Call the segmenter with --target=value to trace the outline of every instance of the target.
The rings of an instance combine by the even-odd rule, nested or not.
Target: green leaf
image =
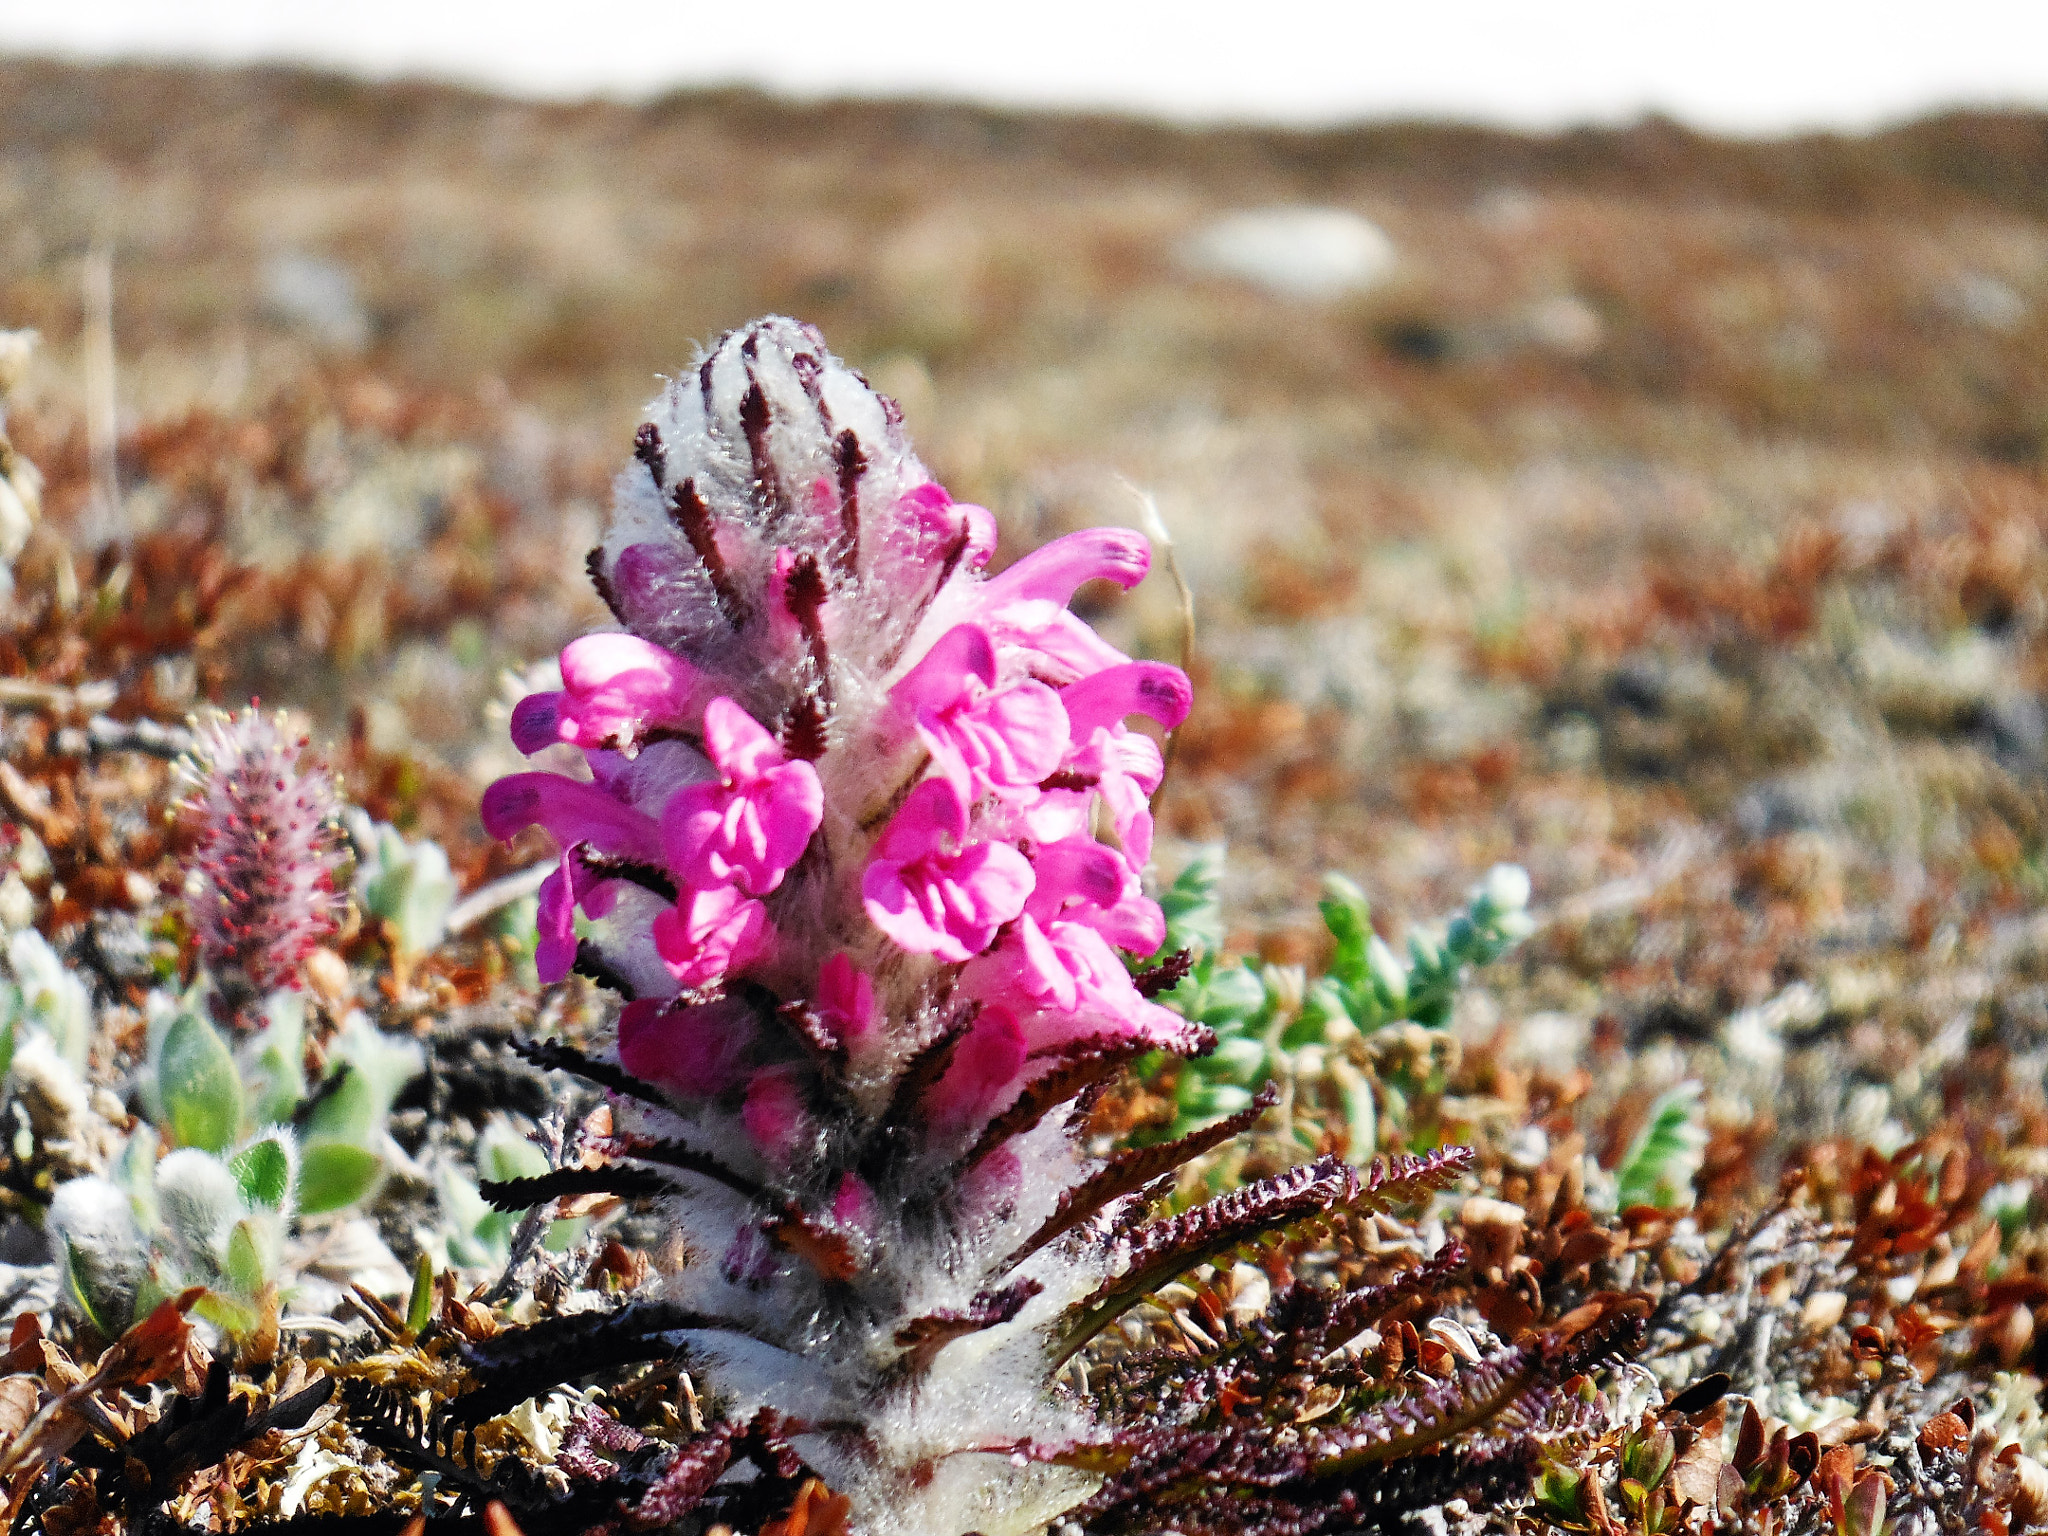
[[[407,1330],[416,1336],[424,1332],[433,1316],[433,1263],[428,1253],[422,1251],[417,1255],[412,1287],[405,1313]]]
[[[117,1339],[128,1325],[130,1304],[128,1295],[117,1285],[105,1283],[90,1252],[67,1241],[64,1245],[64,1279],[71,1298],[83,1316],[104,1339]]]
[[[1693,1192],[1692,1181],[1699,1168],[1707,1137],[1700,1108],[1701,1086],[1689,1080],[1668,1091],[1654,1103],[1647,1122],[1617,1169],[1617,1205],[1621,1209],[1644,1205],[1668,1208],[1691,1202]]]
[[[367,910],[392,924],[398,950],[410,955],[422,955],[432,950],[446,935],[446,921],[460,891],[445,852],[433,841],[409,842],[388,825],[376,825],[373,845],[358,877],[358,892]]]
[[[376,1096],[367,1078],[350,1062],[339,1062],[335,1068],[341,1077],[332,1090],[325,1093],[302,1123],[308,1134],[325,1140],[366,1143],[377,1128],[377,1109]]]
[[[1200,851],[1158,899],[1166,922],[1166,937],[1157,958],[1163,958],[1185,947],[1197,955],[1213,955],[1223,947],[1224,923],[1218,893],[1223,867],[1223,850],[1218,847]]]
[[[15,1017],[9,1015],[4,1026],[0,1028],[0,1077],[4,1077],[11,1067],[15,1045],[17,1022]],[[6,994],[12,990],[4,983],[0,983],[0,998],[4,998]]]
[[[288,1206],[292,1192],[293,1172],[291,1150],[281,1137],[271,1136],[253,1143],[235,1156],[229,1165],[245,1199],[251,1206],[265,1206],[281,1212]]]
[[[287,1123],[304,1098],[306,1089],[303,1066],[305,998],[299,993],[280,990],[266,999],[261,1007],[266,1024],[243,1043],[237,1054],[244,1066],[244,1082],[250,1096],[249,1116],[256,1125]]]
[[[252,1219],[246,1218],[236,1224],[230,1236],[223,1269],[226,1279],[239,1295],[252,1298],[261,1294],[267,1278],[264,1248]]]
[[[479,1172],[492,1181],[505,1182],[543,1176],[549,1171],[547,1158],[536,1145],[503,1120],[494,1120],[485,1130],[477,1146],[476,1161]]]
[[[425,1064],[422,1048],[416,1041],[386,1036],[360,1016],[350,1022],[335,1042],[334,1058],[347,1069],[347,1077],[314,1110],[306,1124],[307,1134],[325,1140],[348,1141],[367,1148],[375,1139],[394,1099]]]
[[[232,1336],[245,1336],[255,1331],[261,1319],[255,1308],[217,1290],[209,1290],[197,1302],[193,1310],[199,1315]]]
[[[201,1016],[187,1011],[174,1020],[164,1037],[157,1069],[158,1092],[174,1143],[217,1153],[231,1145],[239,1133],[242,1113],[242,1090],[232,1053],[218,1032]]]
[[[1326,926],[1336,942],[1329,968],[1330,974],[1350,987],[1357,988],[1365,983],[1368,961],[1367,950],[1373,936],[1369,904],[1362,890],[1353,882],[1340,874],[1330,873],[1324,877],[1324,897],[1319,905]]]
[[[300,1158],[298,1201],[300,1211],[310,1215],[338,1209],[366,1198],[383,1174],[383,1160],[375,1153],[343,1141],[322,1140],[305,1145]]]

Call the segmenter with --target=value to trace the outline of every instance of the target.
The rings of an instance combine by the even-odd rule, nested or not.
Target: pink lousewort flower
[[[815,1010],[832,1046],[842,1050],[864,1041],[875,1024],[875,995],[872,980],[855,966],[844,952],[832,956],[821,966],[815,994]]]
[[[713,984],[752,957],[765,944],[768,922],[764,906],[729,885],[704,889],[685,889],[674,905],[655,916],[651,933],[657,951],[681,988],[694,990]]]
[[[801,1085],[793,1070],[772,1067],[755,1073],[749,1082],[741,1112],[742,1123],[763,1154],[776,1164],[787,1163],[803,1137],[807,1119]]]
[[[598,917],[608,912],[616,893],[597,877],[582,856],[586,845],[578,843],[564,850],[561,865],[543,881],[537,895],[537,942],[535,958],[537,977],[546,984],[561,981],[570,974],[576,955],[575,915],[579,906]]]
[[[1039,681],[1025,677],[998,688],[997,649],[988,632],[975,625],[961,625],[948,632],[892,690],[892,700],[914,726],[938,770],[965,801],[987,790],[1016,791],[1033,787],[1057,769],[1069,743],[1068,719],[1057,692]]]
[[[688,1098],[710,1098],[725,1093],[742,1079],[747,1058],[756,1041],[749,1012],[736,1001],[721,1000],[706,1004],[686,1005],[651,998],[629,1002],[621,1011],[618,1029],[618,1049],[621,1064],[632,1074]]]
[[[948,1069],[934,1090],[928,1107],[937,1125],[956,1132],[995,1111],[1029,1058],[1029,1043],[1024,1029],[1015,1017],[1000,1007],[989,1007],[977,1017],[954,1052]]]
[[[531,826],[540,825],[563,847],[586,844],[601,853],[651,863],[659,862],[662,855],[659,824],[599,782],[584,783],[551,773],[530,772],[511,775],[492,784],[483,795],[480,812],[485,829],[493,836],[506,841]]]
[[[703,726],[706,751],[721,777],[714,782],[691,785],[675,793],[663,815],[663,835],[670,865],[685,881],[709,887],[730,883],[756,897],[772,891],[801,856],[823,818],[823,796],[817,773],[811,763],[791,760],[774,738],[733,702],[721,696],[705,708]]]
[[[1007,843],[967,840],[968,806],[947,778],[926,779],[913,790],[878,843],[862,880],[863,903],[873,924],[906,951],[961,963],[986,948],[1000,927],[1020,914],[1034,880],[1029,859]]]
[[[529,753],[566,743],[582,751],[589,779],[527,771],[492,785],[481,809],[494,837],[545,829],[564,854],[541,894],[541,975],[576,969],[629,996],[619,1019],[618,1062],[645,1090],[614,1102],[625,1136],[663,1144],[692,1183],[676,1210],[693,1248],[705,1256],[670,1281],[678,1306],[750,1331],[748,1349],[707,1355],[741,1377],[771,1336],[793,1339],[779,1368],[808,1381],[802,1414],[823,1423],[873,1421],[864,1392],[897,1393],[914,1419],[843,1467],[855,1526],[953,1533],[983,1528],[983,1516],[939,1512],[945,1458],[972,1454],[1004,1468],[1042,1528],[1089,1475],[988,1447],[1073,1444],[1073,1420],[1037,1396],[1022,1408],[932,1374],[951,1337],[1041,1326],[1021,1307],[1043,1287],[1076,1302],[1101,1278],[1044,1270],[994,1299],[981,1293],[1087,1170],[1063,1105],[1141,1050],[1202,1050],[1209,1036],[1154,1002],[1132,971],[1161,946],[1165,920],[1142,886],[1162,757],[1134,716],[1170,732],[1188,712],[1189,686],[1177,668],[1127,657],[1066,607],[1087,582],[1133,587],[1150,565],[1145,539],[1125,529],[1089,529],[1055,541],[989,577],[995,520],[936,485],[905,441],[899,413],[800,325],[771,318],[727,336],[650,406],[590,574],[623,632],[583,637],[562,654],[563,688],[520,704],[513,736]],[[1034,1334],[1013,1375],[1031,1381],[1048,1355]],[[777,1404],[774,1385],[730,1380],[736,1399]],[[820,1318],[862,1318],[835,1333]]]
[[[628,744],[641,737],[650,726],[682,722],[696,689],[696,675],[683,661],[666,651],[628,634],[597,634],[573,640],[560,655],[564,689],[534,694],[521,701],[510,720],[513,739],[523,752],[533,753],[556,741],[591,748]]]

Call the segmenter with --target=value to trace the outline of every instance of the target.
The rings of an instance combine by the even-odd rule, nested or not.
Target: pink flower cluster
[[[938,1135],[983,1124],[1032,1077],[1083,1051],[1192,1048],[1200,1031],[1143,996],[1124,957],[1152,954],[1165,933],[1160,908],[1142,892],[1162,755],[1137,718],[1170,732],[1189,710],[1190,686],[1178,668],[1123,656],[1068,609],[1084,582],[1134,586],[1150,563],[1144,538],[1121,528],[1072,533],[987,578],[994,522],[983,509],[954,503],[908,452],[893,408],[790,321],[766,321],[728,338],[650,412],[606,549],[593,552],[592,574],[627,632],[583,636],[561,653],[562,689],[526,698],[511,721],[521,751],[576,748],[588,777],[534,770],[499,780],[483,797],[484,826],[502,840],[539,825],[561,848],[561,866],[541,888],[538,963],[544,981],[582,969],[629,994],[619,1044],[628,1069],[690,1099],[737,1095],[748,1132],[771,1163],[795,1158],[812,1125],[802,1055],[788,1049],[775,1021],[800,1018],[810,1046],[894,1060],[947,1029],[959,1037],[923,1108]]]

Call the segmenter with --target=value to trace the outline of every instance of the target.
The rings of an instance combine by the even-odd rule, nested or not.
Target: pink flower
[[[843,1174],[832,1204],[832,1215],[838,1226],[870,1235],[880,1223],[879,1203],[871,1187],[854,1171],[848,1170]]]
[[[724,886],[707,890],[685,889],[673,907],[661,911],[652,922],[652,935],[656,951],[682,988],[691,989],[709,985],[755,956],[765,945],[768,927],[765,907],[732,887]]]
[[[978,961],[963,979],[969,995],[988,1000],[1028,1001],[1061,1038],[1073,1038],[1074,1030],[1060,1025],[1081,1025],[1084,1033],[1136,1040],[1152,1046],[1185,1052],[1195,1031],[1178,1015],[1143,998],[1126,968],[1104,936],[1086,922],[1055,918],[1042,925],[1027,914],[1010,927],[998,948]]]
[[[855,967],[848,955],[840,951],[821,965],[815,1000],[815,1009],[820,1021],[842,1048],[856,1044],[866,1037],[875,1024],[875,1000],[873,983],[867,975]]]
[[[774,738],[732,700],[721,696],[708,703],[703,717],[706,749],[720,776],[717,781],[686,786],[671,796],[661,825],[670,867],[684,881],[707,887],[730,883],[755,897],[773,891],[799,858],[823,819],[823,791],[816,771],[809,762],[790,759]]]
[[[570,973],[576,957],[575,909],[580,905],[593,919],[605,916],[614,906],[617,883],[597,878],[580,857],[581,844],[565,849],[560,867],[544,880],[539,890],[537,921],[539,935],[535,957],[537,976],[544,984],[560,981]]]
[[[928,1096],[926,1107],[939,1127],[949,1132],[987,1118],[1024,1069],[1029,1056],[1025,1032],[1015,1017],[1002,1007],[991,1006],[984,1009],[955,1050],[947,1071]]]
[[[1014,790],[1032,787],[1056,770],[1068,746],[1068,721],[1058,695],[1045,684],[1029,679],[998,690],[996,650],[987,630],[965,623],[947,632],[891,690],[892,703],[913,723],[937,767],[964,799],[971,800],[980,789]]]
[[[1130,661],[1127,657],[1100,637],[1089,625],[1050,600],[1036,599],[1011,603],[998,610],[983,613],[977,620],[995,640],[1004,654],[1020,654],[1029,661],[1030,671],[1052,684],[1063,684]]]
[[[944,558],[954,544],[964,538],[964,548],[958,564],[965,569],[978,569],[985,565],[997,543],[997,526],[991,513],[975,504],[955,502],[943,486],[928,480],[903,492],[896,503],[900,519],[912,532],[912,548],[917,558],[924,561]]]
[[[206,963],[215,973],[233,972],[257,992],[298,984],[298,965],[335,926],[334,870],[340,858],[335,823],[340,803],[329,771],[306,757],[307,737],[287,728],[283,717],[264,716],[252,708],[238,715],[216,717],[197,730],[194,755],[181,770],[193,790],[187,806],[198,815],[200,836],[194,862],[205,884],[187,910]]]
[[[520,750],[530,754],[559,741],[594,749],[637,741],[650,724],[682,722],[699,681],[697,671],[668,651],[628,634],[597,634],[573,640],[560,655],[564,690],[531,695],[514,707],[510,733]]]
[[[728,1000],[680,1006],[654,998],[628,1003],[619,1015],[618,1044],[621,1065],[634,1076],[693,1097],[714,1097],[737,1082],[739,1065],[755,1037],[752,1016],[745,1004]]]
[[[1118,853],[1089,838],[1076,837],[1038,849],[1033,859],[1035,887],[1024,912],[1041,927],[1058,919],[1084,923],[1117,947],[1133,954],[1148,955],[1157,950],[1165,935],[1164,917],[1157,903],[1144,896],[1136,874]]]
[[[1192,703],[1192,686],[1181,669],[1159,662],[1138,661],[1124,663],[1068,685],[1060,696],[1077,735],[1119,724],[1131,714],[1145,714],[1169,732],[1184,722]]]
[[[530,825],[541,825],[563,849],[586,841],[601,852],[659,865],[662,855],[659,827],[653,818],[617,800],[602,787],[546,772],[525,772],[498,779],[483,792],[479,817],[490,836],[507,842]]]
[[[1060,695],[1071,721],[1074,749],[1062,768],[1095,781],[1132,869],[1142,869],[1149,860],[1153,830],[1149,798],[1157,789],[1164,769],[1159,748],[1148,738],[1132,732],[1121,723],[1130,714],[1145,714],[1169,732],[1183,723],[1192,701],[1192,688],[1181,669],[1154,662],[1127,662],[1069,684]]]
[[[1012,846],[990,842],[962,844],[968,829],[967,804],[945,778],[921,781],[912,791],[876,845],[876,855],[863,874],[862,893],[869,918],[903,950],[963,962],[987,947],[997,929],[1020,914],[1034,882],[1029,861]]]
[[[987,629],[1001,650],[1026,653],[1034,674],[1053,684],[1068,683],[1129,661],[1066,608],[1075,591],[1088,580],[1108,580],[1127,590],[1143,578],[1149,568],[1149,546],[1142,535],[1126,528],[1088,529],[1054,540],[976,588],[968,598],[966,614]]]
[[[803,1137],[807,1122],[801,1090],[793,1072],[785,1067],[770,1067],[757,1072],[748,1084],[741,1112],[742,1123],[763,1153],[776,1162],[787,1162]]]
[[[977,595],[978,604],[991,611],[1015,602],[1048,600],[1064,608],[1078,588],[1089,580],[1106,579],[1127,590],[1143,579],[1149,569],[1150,551],[1145,535],[1128,528],[1109,527],[1082,530],[1056,539],[1021,559],[983,585]]]

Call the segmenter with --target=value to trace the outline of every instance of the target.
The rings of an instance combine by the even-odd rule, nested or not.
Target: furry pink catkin
[[[329,771],[308,758],[306,737],[283,716],[265,715],[253,706],[238,714],[217,716],[198,725],[193,753],[182,768],[190,790],[185,803],[201,826],[193,862],[200,886],[187,905],[205,966],[220,980],[240,983],[256,994],[299,984],[298,965],[334,928],[339,901],[333,875],[339,862],[338,795]]]

